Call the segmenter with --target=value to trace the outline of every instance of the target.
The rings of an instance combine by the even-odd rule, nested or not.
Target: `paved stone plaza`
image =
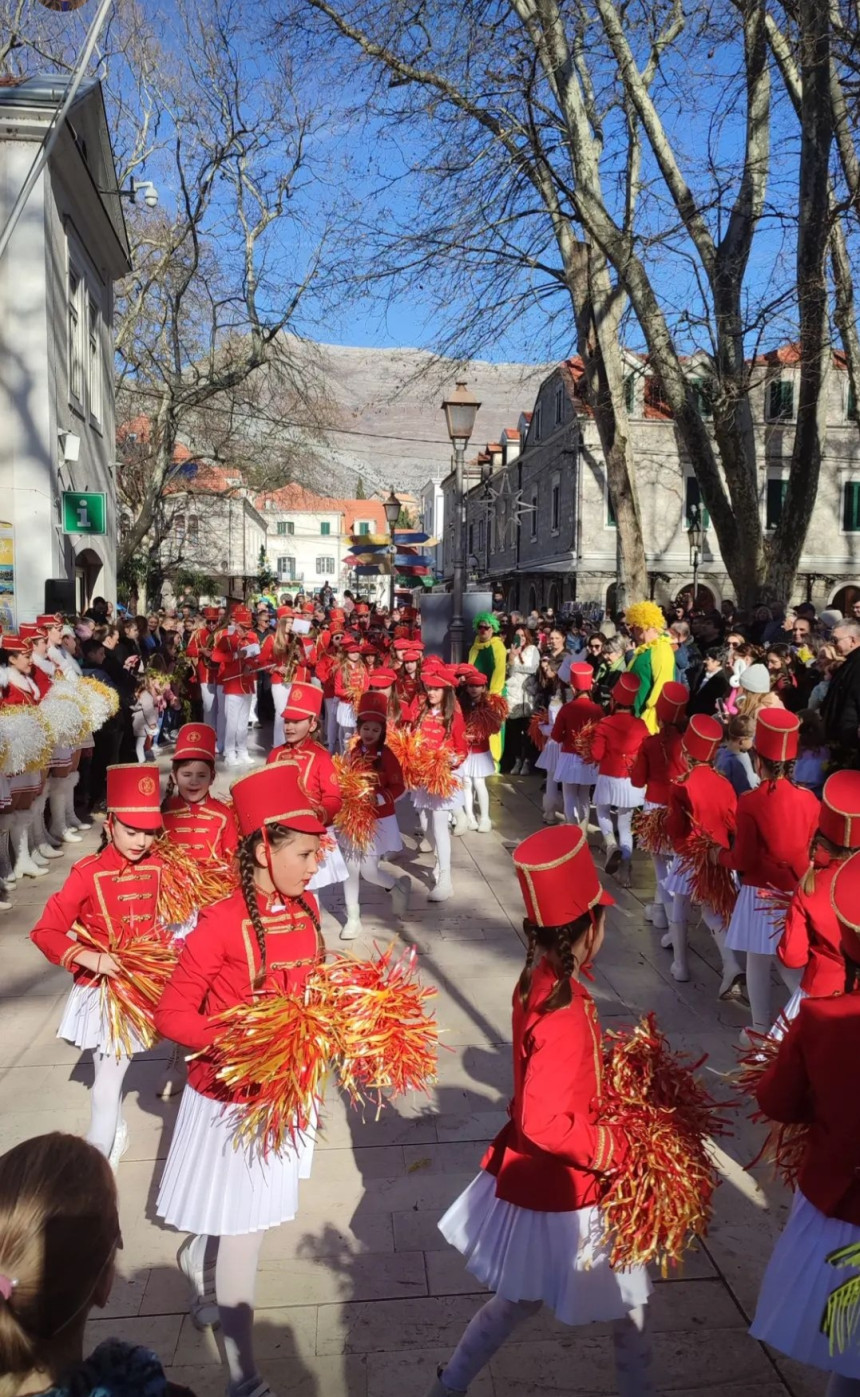
[[[421,1397],[483,1295],[436,1230],[436,1219],[476,1171],[485,1143],[504,1121],[510,1083],[510,999],[523,954],[516,934],[523,912],[508,850],[540,823],[538,780],[501,778],[492,782],[495,831],[454,841],[455,899],[443,905],[426,904],[430,858],[409,848],[400,863],[414,878],[413,910],[399,935],[420,948],[423,977],[438,986],[437,1014],[443,1031],[438,1084],[432,1099],[412,1098],[363,1121],[332,1096],[297,1221],[271,1233],[265,1243],[258,1288],[257,1345],[262,1373],[281,1397]],[[710,1236],[677,1279],[658,1284],[650,1306],[658,1387],[667,1393],[741,1397],[818,1397],[826,1386],[820,1376],[767,1353],[746,1334],[762,1272],[786,1213],[789,1196],[762,1171],[744,1172],[761,1134],[741,1116],[720,1157],[724,1175]],[[132,1144],[118,1171],[124,1246],[110,1307],[91,1326],[93,1343],[113,1334],[155,1348],[174,1378],[202,1397],[225,1391],[215,1332],[197,1333],[187,1316],[185,1284],[173,1260],[181,1237],[155,1222],[154,1199],[178,1105],[153,1094],[165,1049],[156,1049],[129,1069],[125,1112]],[[48,965],[28,940],[29,927],[73,860],[56,861],[48,877],[23,883],[0,923],[0,1148],[51,1128],[83,1132],[88,1118],[89,1059],[54,1037],[70,976]],[[669,956],[641,914],[652,887],[651,863],[637,854],[632,892],[618,892],[593,987],[605,1025],[630,1020],[652,1007],[676,1046],[709,1055],[708,1071],[719,1074],[731,1068],[743,1010],[716,1002],[717,955],[704,929],[693,936],[693,983],[679,986],[669,978]],[[471,1391],[475,1397],[530,1397],[534,1394],[608,1394],[614,1391],[611,1343],[603,1325],[570,1331],[544,1314],[523,1326]],[[364,953],[397,933],[384,892],[363,886]],[[332,946],[343,918],[338,894],[327,890],[324,929]],[[96,848],[99,826],[79,848],[82,854]]]

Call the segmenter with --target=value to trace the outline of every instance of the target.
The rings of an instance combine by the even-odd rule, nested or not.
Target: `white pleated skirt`
[[[16,774],[10,778],[10,794],[15,794],[37,792],[41,787],[44,773],[38,770]]]
[[[335,844],[334,848],[328,851],[318,869],[308,885],[309,890],[314,891],[333,884],[345,881],[348,875],[348,871],[339,845]]]
[[[294,1219],[298,1208],[299,1181],[310,1177],[314,1143],[312,1132],[295,1150],[290,1146],[264,1156],[258,1142],[241,1142],[236,1146],[236,1108],[202,1095],[186,1084],[181,1100],[177,1119],[157,1198],[156,1214],[176,1229],[200,1235],[223,1236],[241,1235],[269,1229]]]
[[[726,945],[729,949],[764,954],[775,954],[780,933],[775,921],[780,913],[772,913],[761,896],[762,890],[749,884],[741,886],[728,929]]]
[[[691,875],[689,871],[682,868],[680,856],[674,855],[671,860],[662,885],[665,893],[670,896],[691,896]]]
[[[387,854],[398,852],[404,848],[396,815],[390,815],[377,819],[374,842],[368,850],[357,850],[342,834],[338,835],[341,850],[345,859],[351,862],[359,862],[364,859],[379,858]]]
[[[412,792],[412,801],[416,810],[443,810],[454,811],[463,807],[464,803],[464,797],[462,785],[459,781],[459,773],[463,767],[458,769],[458,785],[451,797],[445,798],[430,794],[425,788],[418,788]]]
[[[645,801],[645,788],[635,787],[629,778],[621,778],[599,774],[597,780],[593,797],[595,805],[613,806],[624,809],[639,808]]]
[[[771,1028],[768,1036],[775,1041],[780,1042],[786,1034],[788,1027],[798,1015],[801,1003],[809,996],[799,987],[794,992],[788,1002],[782,1010]]]
[[[558,782],[580,785],[595,785],[599,775],[597,766],[586,762],[576,753],[566,752],[562,750],[559,755],[555,770],[555,778]]]
[[[356,711],[352,703],[340,699],[337,701],[336,720],[339,727],[354,729],[357,724],[357,720]]]
[[[459,768],[460,775],[476,778],[483,778],[495,774],[496,766],[491,752],[471,752]]]
[[[495,1197],[496,1179],[482,1170],[442,1217],[438,1227],[447,1241],[465,1256],[469,1272],[495,1293],[512,1302],[542,1300],[563,1323],[574,1325],[618,1319],[648,1300],[652,1287],[645,1267],[616,1271],[610,1267],[601,1212],[595,1205],[568,1212],[541,1212],[519,1207]]]
[[[798,1190],[786,1227],[777,1242],[764,1276],[750,1333],[757,1339],[806,1365],[860,1380],[860,1345],[855,1338],[844,1353],[830,1353],[829,1340],[820,1330],[829,1295],[846,1281],[860,1275],[859,1267],[833,1267],[826,1258],[842,1247],[860,1244],[860,1227],[824,1215]]]
[[[535,762],[535,769],[544,770],[551,779],[555,779],[554,773],[561,750],[560,744],[549,737],[547,743]]]
[[[107,1016],[103,1011],[100,990],[97,985],[86,986],[75,984],[69,994],[56,1036],[83,1050],[91,1050],[107,1055],[116,1053]],[[147,1051],[147,1045],[142,1042],[130,1026],[129,1028],[131,1055]],[[120,1043],[118,1055],[121,1059],[130,1056]]]

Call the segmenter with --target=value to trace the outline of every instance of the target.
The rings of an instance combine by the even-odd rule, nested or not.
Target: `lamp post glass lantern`
[[[450,659],[453,664],[463,660],[463,601],[466,566],[466,527],[464,481],[465,449],[472,434],[480,402],[469,392],[465,380],[458,380],[454,391],[442,403],[448,434],[454,448],[455,487],[454,492],[454,554],[452,574],[452,615],[450,627]]]
[[[704,530],[702,524],[699,504],[693,504],[690,511],[690,521],[687,530],[693,576],[692,599],[692,610],[696,609],[698,592],[698,575],[704,538]]]
[[[394,538],[395,528],[401,512],[402,506],[401,501],[396,497],[392,486],[389,496],[384,502],[383,506],[388,526],[389,542],[388,550],[390,563],[389,598],[389,614],[394,610],[395,588],[395,568],[396,546]]]

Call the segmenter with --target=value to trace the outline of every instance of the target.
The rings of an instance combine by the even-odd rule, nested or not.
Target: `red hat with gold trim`
[[[216,606],[205,606],[202,610],[203,619],[208,622],[214,622],[219,619],[220,609]]]
[[[47,638],[47,629],[34,622],[23,622],[19,624],[19,634],[22,639],[31,642],[34,640]]]
[[[360,698],[357,709],[357,719],[359,724],[365,720],[372,720],[384,723],[387,721],[387,698],[377,691],[368,691]]]
[[[332,608],[329,612],[329,619],[332,621],[345,622],[345,611],[340,608]]]
[[[131,828],[152,831],[160,829],[163,824],[160,802],[160,789],[157,768],[136,763],[107,766],[106,806],[109,813]]]
[[[289,618],[293,618],[294,614],[293,607],[284,605],[277,608],[275,613],[277,619]]]
[[[668,681],[664,685],[657,699],[656,706],[656,714],[658,721],[662,723],[675,724],[685,715],[687,704],[689,700],[689,691],[684,685],[674,681]]]
[[[724,733],[722,726],[715,718],[702,714],[695,714],[690,718],[682,740],[682,746],[692,760],[709,763],[714,759],[723,739]]]
[[[759,711],[757,715],[754,742],[754,747],[757,754],[766,760],[773,762],[786,762],[796,759],[799,746],[800,720],[796,715],[782,708],[766,708]]]
[[[370,613],[370,606],[365,602],[357,602],[353,609],[355,616],[368,616]]]
[[[378,656],[378,646],[368,641],[362,641],[359,646],[359,653],[363,656]]]
[[[571,665],[570,672],[570,685],[577,692],[588,692],[594,687],[594,671],[591,665],[587,663],[576,663]]]
[[[373,690],[382,691],[391,689],[396,683],[397,677],[394,671],[386,667],[380,666],[370,674],[369,681],[369,687]]]
[[[10,653],[25,653],[29,651],[31,643],[29,639],[18,634],[4,633],[0,639],[0,645],[2,649]]]
[[[470,665],[465,668],[465,682],[467,687],[486,687],[488,684],[488,676],[476,667]]]
[[[317,686],[301,682],[294,682],[291,686],[286,705],[281,715],[284,720],[300,721],[307,718],[319,717],[322,710],[323,696],[322,690]]]
[[[632,706],[638,695],[640,687],[640,680],[635,674],[628,672],[623,672],[618,678],[611,691],[612,700],[617,704]]]
[[[239,779],[231,787],[235,815],[241,835],[245,837],[261,829],[267,824],[276,824],[308,834],[321,835],[325,828],[300,782],[298,770],[291,765],[274,763]]]
[[[860,771],[844,770],[835,773],[828,778],[823,788],[818,825],[819,832],[837,846],[847,848],[860,849]]]
[[[174,764],[186,760],[202,760],[214,766],[216,754],[216,731],[206,723],[187,723],[180,728],[177,738],[172,760]]]
[[[860,853],[853,853],[838,869],[831,884],[831,904],[838,920],[841,936],[842,950],[854,961],[860,964]]]
[[[513,851],[513,859],[529,921],[540,927],[566,926],[597,905],[612,905],[614,900],[601,886],[585,834],[578,825],[552,827],[529,836]]]
[[[403,663],[417,662],[421,661],[424,649],[411,645],[406,649],[400,652]]]
[[[63,625],[63,617],[58,613],[45,613],[36,616],[36,625],[45,628]]]
[[[236,625],[249,626],[252,621],[252,616],[249,608],[243,605],[236,605],[231,609],[230,618]]]
[[[312,601],[307,601],[302,604],[301,610],[303,615],[312,617],[316,609],[316,604]]]

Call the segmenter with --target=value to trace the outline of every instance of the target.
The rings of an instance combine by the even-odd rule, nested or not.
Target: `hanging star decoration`
[[[503,547],[509,537],[511,543],[515,542],[517,529],[528,515],[535,513],[536,505],[524,503],[522,487],[513,491],[509,474],[505,472],[498,488],[489,482],[485,485],[483,497],[479,503],[488,516],[495,513],[498,521],[497,528],[499,544]],[[500,517],[497,507],[501,503],[502,511]]]

